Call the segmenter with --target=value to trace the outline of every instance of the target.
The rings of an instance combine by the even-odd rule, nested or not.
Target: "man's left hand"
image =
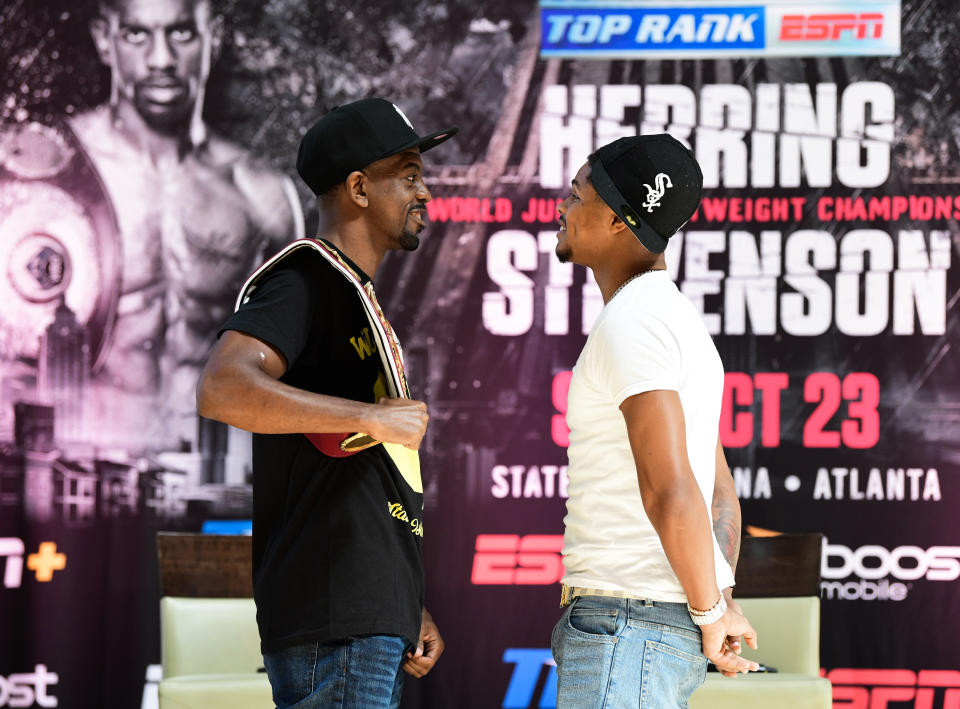
[[[733,600],[731,589],[726,589],[723,594],[727,601],[727,611],[721,619],[712,624],[701,626],[704,653],[714,664],[722,675],[733,678],[738,674],[757,670],[759,666],[756,662],[740,657],[742,637],[750,647],[757,650],[757,634],[742,613],[742,609],[737,602]]]
[[[407,657],[403,665],[403,670],[413,677],[423,677],[430,671],[444,650],[445,644],[432,617],[427,610],[423,609],[419,640],[416,652],[407,653]]]
[[[724,649],[728,650],[740,656],[742,649],[741,644],[742,636],[728,636],[724,643]],[[732,608],[740,614],[743,615],[742,609],[738,602],[732,598],[732,588],[728,587],[723,592],[728,604],[728,608]],[[721,674],[727,677],[733,677],[737,676],[738,672],[733,672],[720,670]]]

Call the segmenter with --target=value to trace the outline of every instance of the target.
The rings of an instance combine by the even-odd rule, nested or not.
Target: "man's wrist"
[[[687,607],[688,611],[695,625],[699,626],[708,625],[716,622],[726,613],[727,607],[727,603],[725,595],[721,593],[718,601],[710,608],[706,610],[700,610],[693,608],[688,602]]]

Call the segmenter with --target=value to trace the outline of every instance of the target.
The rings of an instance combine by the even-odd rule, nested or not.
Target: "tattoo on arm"
[[[739,554],[741,530],[739,501],[731,489],[719,485],[715,487],[712,506],[713,529],[723,555],[735,572]]]

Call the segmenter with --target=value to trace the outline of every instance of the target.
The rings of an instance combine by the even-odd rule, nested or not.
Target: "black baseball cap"
[[[680,142],[667,133],[620,138],[598,149],[591,157],[591,170],[590,181],[597,193],[625,223],[644,246],[653,253],[663,253],[669,238],[686,223],[696,210],[701,200],[703,179],[701,170],[692,153]]]
[[[458,127],[452,127],[423,136],[418,135],[409,120],[395,104],[381,98],[367,98],[336,107],[318,120],[304,135],[299,146],[296,167],[300,176],[316,195],[325,193],[347,178],[349,174],[379,160],[415,147],[424,153],[457,133]]]

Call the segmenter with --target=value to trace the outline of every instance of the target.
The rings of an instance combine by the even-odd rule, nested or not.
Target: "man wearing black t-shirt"
[[[397,707],[404,673],[420,677],[430,670],[443,649],[443,641],[423,605],[422,522],[423,495],[416,452],[428,424],[425,404],[408,397],[399,345],[376,300],[372,280],[387,250],[415,250],[431,194],[423,182],[420,153],[453,136],[456,128],[420,137],[398,107],[381,99],[366,99],[336,108],[312,126],[301,141],[297,171],[317,196],[321,219],[318,238],[294,242],[258,270],[242,289],[236,312],[225,325],[198,384],[199,414],[254,432],[253,575],[262,650],[277,707]]]

